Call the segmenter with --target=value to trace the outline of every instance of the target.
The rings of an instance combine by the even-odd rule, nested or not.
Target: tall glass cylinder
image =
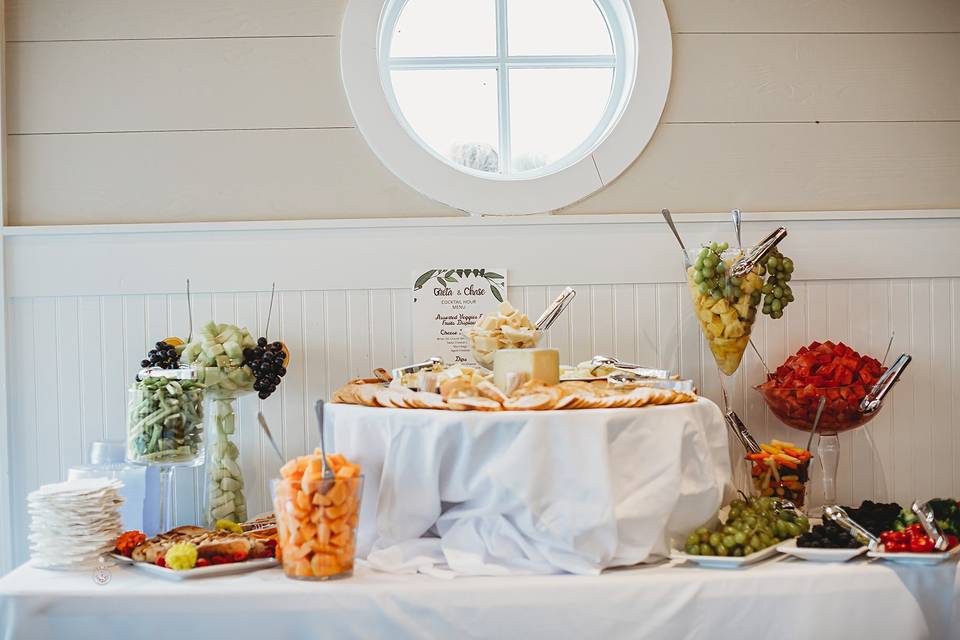
[[[244,482],[239,461],[239,450],[236,443],[238,394],[210,394],[207,399],[206,418],[206,427],[209,437],[206,473],[206,497],[205,518],[210,526],[218,520],[224,519],[239,523],[247,520],[247,507],[244,492]]]

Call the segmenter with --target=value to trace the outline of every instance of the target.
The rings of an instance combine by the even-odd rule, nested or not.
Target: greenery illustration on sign
[[[465,277],[482,277],[489,283],[491,292],[500,303],[504,300],[505,277],[498,273],[479,268],[452,268],[450,269],[431,269],[421,274],[414,283],[414,292],[420,289],[433,278],[441,287],[446,287],[451,283],[456,283]]]

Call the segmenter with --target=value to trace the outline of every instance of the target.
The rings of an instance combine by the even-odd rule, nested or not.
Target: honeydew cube
[[[509,383],[508,378],[509,374],[526,376],[532,380],[538,380],[546,384],[553,385],[559,383],[559,351],[555,349],[503,349],[496,352],[494,356],[494,384],[503,391],[507,390]]]

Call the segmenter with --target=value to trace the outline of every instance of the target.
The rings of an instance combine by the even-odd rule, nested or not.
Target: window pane
[[[495,0],[410,0],[403,9],[396,25],[390,46],[390,57],[480,56],[496,55],[496,15]]]
[[[498,172],[498,132],[497,71],[492,69],[474,69],[470,70],[396,70],[391,72],[392,83],[400,110],[416,134],[435,152],[454,163],[482,171]]]
[[[512,169],[515,173],[534,170],[562,159],[586,140],[600,121],[609,98],[613,69],[515,69],[510,71],[510,97]]]
[[[609,55],[613,53],[609,32],[605,20],[593,0],[508,0],[508,55]]]

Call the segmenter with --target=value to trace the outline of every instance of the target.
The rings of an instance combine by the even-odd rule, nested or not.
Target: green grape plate
[[[778,549],[778,545],[773,545],[744,556],[695,555],[691,555],[675,549],[671,554],[671,559],[694,563],[705,568],[728,569],[736,569],[745,567],[773,557],[781,555]]]

